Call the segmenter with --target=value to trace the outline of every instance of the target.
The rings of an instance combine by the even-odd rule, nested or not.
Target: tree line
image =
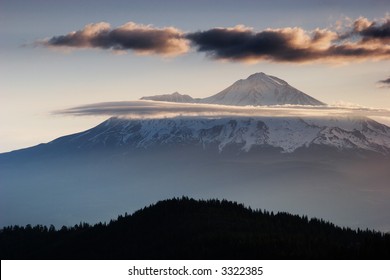
[[[370,230],[353,230],[349,228],[336,226],[329,222],[319,219],[310,219],[306,216],[300,216],[287,213],[275,213],[264,210],[254,210],[241,204],[224,200],[197,200],[186,197],[165,200],[139,210],[132,214],[121,215],[116,219],[109,222],[92,225],[81,223],[71,227],[64,227],[57,229],[53,226],[9,226],[0,230],[0,259],[390,259],[390,235]]]

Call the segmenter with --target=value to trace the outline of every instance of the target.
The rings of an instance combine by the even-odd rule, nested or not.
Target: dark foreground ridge
[[[0,231],[0,251],[1,259],[390,259],[390,235],[367,230],[363,231],[337,227],[325,221],[283,213],[275,213],[247,208],[240,204],[223,200],[195,200],[184,197],[162,201],[138,211],[131,215],[119,216],[117,220],[105,224],[101,223],[91,226],[87,224],[80,224],[70,228],[63,227],[59,230],[43,226],[7,227]]]

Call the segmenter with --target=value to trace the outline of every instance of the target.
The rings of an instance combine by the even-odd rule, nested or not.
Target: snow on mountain
[[[195,101],[191,96],[187,95],[183,95],[177,92],[175,92],[171,94],[167,94],[151,96],[142,97],[141,100],[145,100],[162,101],[170,102],[183,103],[194,103]]]
[[[282,105],[286,104],[303,105],[323,105],[325,104],[296,89],[283,80],[273,76],[269,76],[263,73],[256,73],[243,80],[239,80],[229,87],[217,94],[201,100],[202,103],[243,106],[250,105],[256,106],[261,105]]]
[[[169,95],[161,95],[142,97],[141,100],[146,100],[163,101],[185,103],[198,103],[215,104],[241,106],[252,105],[250,106],[269,105],[283,105],[287,104],[300,105],[323,105],[325,104],[300,91],[291,86],[286,82],[276,77],[267,75],[263,73],[256,73],[243,80],[239,80],[229,87],[222,91],[212,96],[201,99],[194,99],[187,95],[182,95],[176,92]]]
[[[104,146],[126,147],[148,149],[146,148],[168,145],[193,145],[205,148],[217,146],[220,153],[228,147],[237,147],[239,152],[247,152],[256,147],[260,148],[269,147],[281,149],[285,153],[292,153],[298,149],[319,145],[335,148],[339,150],[359,149],[384,154],[390,153],[390,128],[367,118],[344,118],[333,119],[328,117],[318,118],[296,118],[258,117],[254,118],[244,117],[237,118],[182,118],[131,120],[123,118],[111,118],[96,127],[84,132],[60,138],[51,142],[54,144],[58,142],[73,143],[79,148],[88,148]]]
[[[180,117],[176,118],[140,119],[111,118],[97,126],[84,132],[62,137],[48,143],[21,150],[0,154],[0,226],[34,224],[74,225],[82,221],[93,223],[108,221],[115,214],[131,211],[166,197],[188,196],[205,198],[222,197],[244,202],[254,208],[262,207],[276,211],[285,211],[325,218],[341,225],[386,230],[390,229],[389,183],[390,177],[390,128],[366,118],[288,117],[226,117],[222,118]]]

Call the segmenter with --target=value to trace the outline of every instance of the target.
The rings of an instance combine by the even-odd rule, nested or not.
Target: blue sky
[[[210,53],[198,51],[199,46],[191,47],[184,54],[167,57],[157,54],[139,55],[130,49],[123,54],[116,54],[112,51],[99,48],[78,48],[66,50],[35,44],[40,40],[45,40],[84,28],[89,23],[108,22],[113,30],[128,22],[133,22],[139,25],[150,25],[157,30],[172,26],[183,34],[191,34],[200,31],[207,31],[217,27],[226,28],[241,25],[251,28],[254,34],[268,29],[299,28],[308,32],[317,28],[335,31],[342,21],[345,26],[362,16],[370,21],[382,22],[390,13],[388,0],[352,1],[289,1],[285,0],[263,1],[102,1],[40,1],[1,0],[0,5],[0,105],[0,152],[21,148],[52,140],[57,137],[89,128],[99,123],[104,117],[84,117],[56,116],[50,112],[89,103],[138,99],[142,96],[178,92],[196,97],[204,97],[217,93],[238,79],[245,78],[254,72],[263,72],[280,77],[295,87],[316,98],[330,104],[341,102],[390,109],[390,88],[379,82],[390,77],[389,59],[374,57],[367,59],[346,58],[336,63],[327,61],[308,61],[304,63],[293,61],[259,60],[250,62],[227,59],[223,61],[211,58]],[[384,41],[384,47],[389,47],[388,41]]]

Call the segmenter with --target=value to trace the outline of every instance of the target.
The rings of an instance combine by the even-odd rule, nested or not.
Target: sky
[[[102,102],[133,101],[145,96],[178,92],[196,97],[207,97],[256,72],[262,72],[279,77],[300,90],[326,103],[336,106],[357,106],[390,111],[390,0],[304,1],[276,0],[268,1],[243,0],[239,1],[172,1],[116,1],[88,0],[84,1],[0,0],[0,153],[47,142],[64,135],[86,130],[105,120],[109,116],[98,114],[58,114],[54,112]],[[388,122],[386,115],[377,117]]]

